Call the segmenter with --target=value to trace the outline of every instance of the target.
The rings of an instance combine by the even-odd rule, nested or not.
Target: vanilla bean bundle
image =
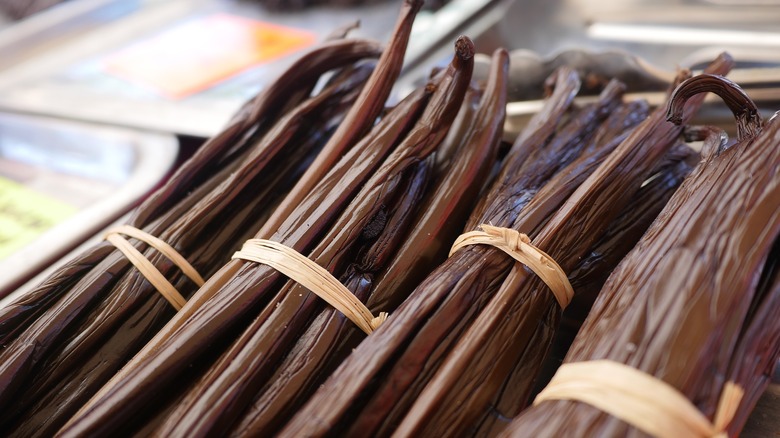
[[[428,278],[384,325],[362,343],[288,425],[284,432],[290,434],[316,434],[343,431],[351,427],[351,433],[372,433],[384,423],[389,424],[403,411],[392,410],[412,402],[421,382],[425,382],[426,373],[418,371],[425,357],[433,365],[440,354],[436,349],[446,347],[452,338],[443,343],[443,337],[454,337],[479,307],[491,283],[510,267],[511,262],[504,259],[502,254],[486,248],[472,248],[455,254]],[[574,73],[561,70],[553,95],[546,108],[514,146],[498,182],[494,186],[504,193],[478,208],[478,212],[495,212],[479,221],[502,224],[509,220],[521,225],[525,220],[531,230],[545,221],[545,213],[522,210],[524,206],[546,181],[570,162],[576,161],[579,150],[591,155],[610,142],[611,136],[599,135],[598,124],[586,120],[604,120],[619,103],[621,88],[615,84],[606,90],[599,104],[574,111],[564,117],[578,86]],[[454,287],[463,288],[463,299],[453,292],[451,300],[445,296]],[[564,129],[556,126],[561,118],[572,120]],[[551,212],[555,210],[554,201],[540,206]],[[601,145],[589,143],[596,138],[600,139]],[[580,164],[581,170],[586,173],[587,164]],[[574,190],[577,184],[570,184],[568,190]],[[433,311],[440,301],[442,308]]]
[[[537,389],[542,381],[546,383],[558,367],[602,286],[613,269],[636,244],[666,204],[674,192],[695,165],[689,162],[699,156],[691,148],[681,142],[666,154],[662,162],[619,215],[607,228],[587,256],[583,257],[569,275],[575,295],[570,304],[563,313],[560,330],[556,332],[552,344],[552,349],[545,361],[541,374],[534,379],[534,385]],[[530,404],[529,393],[532,389],[528,383],[529,366],[518,366],[513,369],[491,401],[487,404],[482,417],[468,428],[477,436],[496,436],[519,411]]]
[[[523,368],[526,379],[511,388],[519,394],[527,394],[533,387],[534,379],[539,373],[560,317],[561,305],[545,284],[525,266],[517,264],[489,304],[459,341],[413,406],[397,433],[453,430],[466,427],[489,408],[487,403],[499,389],[513,368]],[[683,129],[665,121],[665,108],[659,108],[627,137],[561,207],[533,240],[534,244],[555,260],[565,273],[573,269],[639,188],[659,161],[677,141]],[[732,60],[724,55],[707,68],[714,73],[724,74],[731,68]],[[703,101],[703,96],[699,96],[696,102],[691,101],[686,119],[690,118]],[[457,396],[458,403],[451,402]]]
[[[498,50],[494,56],[484,96],[476,113],[469,115],[471,102],[465,102],[459,117],[465,126],[464,135],[448,138],[456,143],[449,165],[438,167],[439,181],[422,207],[422,214],[413,224],[414,230],[405,237],[404,245],[394,256],[389,268],[377,272],[379,279],[374,281],[374,276],[365,274],[365,266],[358,267],[360,274],[346,277],[345,285],[357,279],[363,291],[352,288],[361,299],[368,297],[368,303],[379,302],[377,310],[393,310],[392,303],[400,301],[408,291],[400,285],[415,284],[424,273],[433,266],[427,259],[444,257],[445,244],[464,222],[468,208],[473,204],[482,181],[492,165],[504,118],[508,59],[506,51]],[[232,433],[237,436],[247,435],[265,435],[277,432],[279,428],[310,395],[328,374],[365,335],[359,332],[335,309],[326,307],[291,350],[280,367],[276,368],[266,387],[262,389],[241,422]],[[372,256],[371,266],[378,266],[378,261]],[[383,247],[382,253],[386,256],[393,255]]]
[[[73,277],[59,283],[62,273],[72,273],[71,264],[62,269],[40,288],[7,309],[5,315],[19,316],[15,312],[46,291],[64,295],[60,301],[35,308],[41,313],[35,321],[7,338],[2,357],[0,399],[15,402],[0,417],[3,427],[25,436],[52,433],[108,380],[172,315],[170,306],[120,252],[111,250],[103,255],[104,243],[76,261],[82,270],[86,259],[102,258],[73,285]],[[248,235],[248,231],[259,227],[270,205],[305,167],[308,157],[323,144],[332,128],[339,122],[372,69],[368,66],[347,70],[316,96],[305,101],[285,115],[268,132],[246,133],[249,137],[234,145],[212,141],[161,190],[162,194],[178,192],[177,186],[195,178],[203,179],[210,163],[201,161],[214,154],[214,148],[234,149],[235,159],[194,189],[192,193],[151,223],[150,229],[162,239],[177,248],[204,274],[211,274]],[[321,74],[342,62],[350,63],[376,53],[376,44],[357,41],[329,45],[304,57],[318,74],[286,91],[307,90]],[[185,295],[196,287],[155,249],[145,249],[147,258]],[[260,173],[266,165],[279,169],[278,173]],[[278,154],[289,144],[297,144],[289,153]],[[266,99],[259,99],[257,109],[268,105]],[[159,204],[149,202],[145,210],[158,208]],[[137,216],[147,216],[143,206]],[[22,385],[26,390],[20,395],[15,395]],[[269,117],[259,113],[255,121]],[[277,91],[264,94],[275,98]]]
[[[712,151],[685,181],[648,232],[608,279],[559,372],[574,369],[579,365],[629,367],[678,391],[699,413],[682,415],[682,409],[668,410],[669,419],[656,416],[650,424],[624,410],[621,416],[627,423],[603,411],[615,409],[593,397],[589,403],[555,397],[556,377],[537,399],[537,404],[514,420],[505,433],[523,436],[568,434],[579,436],[591,434],[633,436],[656,432],[652,428],[667,425],[696,424],[701,432],[677,430],[680,434],[699,433],[716,434],[728,428],[733,413],[728,406],[743,414],[756,399],[756,390],[766,383],[765,366],[747,366],[748,373],[728,374],[743,359],[765,363],[776,360],[777,349],[750,347],[776,341],[778,334],[769,327],[760,331],[751,325],[751,314],[763,319],[764,305],[772,305],[771,293],[778,290],[773,285],[773,263],[766,263],[780,232],[780,213],[776,205],[780,197],[778,123],[774,119],[762,128],[756,107],[735,85],[717,76],[700,76],[683,83],[672,98],[671,115],[679,118],[684,101],[697,92],[712,91],[721,95],[738,118],[738,143],[726,148],[721,132],[710,136],[706,150]],[[643,392],[645,409],[661,408],[672,399]],[[581,395],[588,385],[590,374],[568,377],[580,380]],[[710,421],[717,415],[717,421],[706,426],[690,415]],[[742,348],[750,349],[748,358],[734,355],[747,352]],[[760,291],[761,277],[769,278]],[[739,388],[744,388],[750,396],[743,397]]]
[[[209,371],[208,375],[190,389],[190,395],[174,411],[158,433],[163,434],[197,434],[226,429],[240,413],[247,399],[252,397],[259,390],[309,322],[314,312],[324,307],[322,301],[303,286],[289,281],[217,363]],[[473,47],[468,39],[462,37],[456,43],[456,55],[452,63],[435,85],[436,90],[417,124],[394,152],[371,177],[333,225],[332,230],[307,257],[339,277],[347,264],[357,262],[354,258],[350,262],[350,255],[356,253],[351,247],[361,240],[371,241],[381,236],[382,230],[392,226],[393,217],[404,217],[408,211],[397,211],[412,192],[404,181],[409,179],[408,173],[437,148],[459,108],[470,80],[473,61]],[[392,236],[387,240],[376,241],[378,255],[389,256],[405,234],[402,229],[390,229]],[[374,257],[375,269],[379,269],[382,264]],[[398,197],[400,204],[394,204],[392,197]],[[413,200],[412,205],[419,205],[420,198]],[[362,286],[362,281],[346,285]]]
[[[330,70],[346,66],[359,60],[379,56],[382,48],[376,43],[363,40],[340,40],[325,43],[303,56],[274,83],[245,105],[229,123],[225,129],[201,147],[190,160],[184,163],[168,181],[133,211],[127,223],[155,235],[180,217],[226,177],[237,163],[237,158],[248,153],[247,149],[284,113],[307,97],[321,76]],[[54,273],[38,287],[0,310],[0,341],[5,346],[36,318],[114,250],[112,245],[103,243],[80,255]]]

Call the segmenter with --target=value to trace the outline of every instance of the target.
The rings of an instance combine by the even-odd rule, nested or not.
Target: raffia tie
[[[174,308],[177,312],[186,304],[186,300],[154,265],[122,235],[131,237],[143,242],[156,249],[170,260],[189,278],[199,287],[204,284],[204,280],[194,267],[172,247],[160,239],[132,226],[122,225],[108,230],[104,236],[105,240],[109,241],[122,253]]]
[[[464,233],[456,239],[450,251],[449,256],[466,246],[478,244],[490,245],[504,252],[517,261],[529,267],[535,274],[539,276],[550,289],[562,309],[566,308],[574,296],[574,291],[563,269],[547,254],[532,244],[528,236],[512,229],[483,224],[479,226],[480,230]]]
[[[246,260],[267,265],[275,269],[308,289],[342,313],[367,334],[371,333],[385,321],[389,314],[382,312],[375,318],[368,308],[348,289],[342,284],[328,271],[295,250],[277,242],[263,239],[251,239],[244,243],[242,249],[234,254],[232,258]]]
[[[582,362],[563,364],[548,385],[535,399],[534,405],[551,400],[564,400],[577,401],[588,404],[625,422],[650,435],[660,437],[727,437],[725,431],[735,414],[744,393],[743,389],[731,381],[724,385],[713,423],[709,421],[688,399],[675,388],[662,380],[624,364],[608,360],[595,360]]]

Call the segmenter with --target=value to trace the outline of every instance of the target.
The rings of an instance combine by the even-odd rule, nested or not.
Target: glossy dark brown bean
[[[440,434],[446,426],[450,434],[469,424],[470,419],[481,417],[488,401],[492,399],[514,367],[523,365],[528,377],[524,385],[512,389],[522,394],[531,390],[534,377],[538,374],[559,322],[561,308],[548,288],[527,267],[516,264],[490,302],[460,339],[398,428],[398,434],[424,433],[436,429]],[[683,129],[666,121],[666,112],[664,108],[656,111],[636,128],[595,170],[562,205],[532,240],[535,245],[555,260],[565,272],[570,271],[638,190],[660,160],[677,141]],[[707,68],[716,73],[726,74],[731,65],[731,60],[723,57]],[[684,118],[689,121],[696,109],[696,102],[689,102],[690,112]]]
[[[133,412],[142,408],[154,395],[143,390],[148,384],[163,387],[172,384],[179,374],[178,370],[202,355],[214,351],[208,348],[223,334],[240,325],[252,314],[252,308],[256,312],[272,298],[272,291],[282,277],[270,268],[240,261],[232,261],[215,274],[198,293],[119,375],[72,419],[61,432],[67,435],[122,427]],[[390,113],[354,148],[349,151],[330,171],[308,198],[304,199],[272,239],[305,252],[331,223],[361,185],[378,166],[386,155],[406,133],[428,100],[428,92],[420,91],[411,95]],[[231,283],[230,293],[216,294],[227,282]],[[262,285],[269,293],[258,292],[258,285]],[[173,347],[158,349],[156,342]],[[207,305],[200,305],[197,296],[202,296]],[[198,320],[207,322],[205,326],[199,326]],[[135,394],[130,397],[127,391]]]
[[[308,323],[313,312],[322,308],[322,302],[299,284],[290,282],[268,305],[245,331],[245,335],[240,338],[210,372],[208,381],[201,381],[193,391],[198,394],[187,398],[192,403],[177,410],[160,434],[203,434],[213,430],[223,430],[228,427],[273,371],[278,361]],[[332,230],[307,257],[334,273],[339,274],[351,247],[377,214],[383,214],[381,209],[392,205],[387,198],[404,185],[399,182],[408,169],[431,154],[440,143],[457,113],[471,78],[474,49],[470,40],[462,36],[456,43],[454,59],[434,86],[435,90],[428,105],[417,124],[399,146],[375,172],[333,225]],[[277,327],[285,327],[281,333]]]
[[[173,315],[171,308],[136,270],[129,270],[114,286],[94,291],[95,285],[87,282],[85,291],[103,298],[86,309],[90,314],[82,320],[74,319],[68,324],[59,326],[53,323],[59,316],[76,313],[66,307],[56,306],[45,313],[43,317],[15,342],[26,342],[28,335],[39,344],[35,366],[29,369],[29,381],[22,396],[14,398],[14,405],[0,416],[0,424],[8,425],[12,418],[19,418],[28,434],[34,426],[39,434],[48,435],[59,427]],[[265,208],[287,187],[301,165],[323,143],[322,131],[326,130],[333,117],[342,117],[340,100],[352,101],[370,71],[355,70],[353,75],[346,77],[286,115],[223,182],[158,236],[179,249],[205,275],[212,273],[222,260],[227,259],[237,243],[250,236],[250,231],[259,227]],[[145,255],[181,292],[193,291],[194,287],[169,261],[150,248]],[[99,357],[88,369],[82,366],[96,350]],[[296,146],[291,152],[272,158],[277,152],[289,147],[288,143]],[[50,345],[40,341],[41,335],[49,333]],[[258,172],[269,165],[281,172]],[[212,201],[222,197],[231,200],[217,205]],[[13,377],[16,382],[25,379],[24,375],[18,373]],[[53,405],[42,405],[43,398],[52,401]],[[65,394],[61,390],[66,386],[73,389]],[[12,352],[13,344],[4,353]],[[75,287],[70,293],[80,293]],[[34,417],[44,421],[35,422]]]
[[[277,208],[258,234],[265,238],[270,237],[293,211],[302,198],[306,196],[315,185],[346,151],[361,139],[371,128],[383,109],[393,86],[399,76],[415,16],[423,4],[423,0],[404,0],[389,43],[378,62],[375,71],[357,101],[321,153],[291,191]]]
[[[566,358],[566,362],[584,361],[597,357],[624,363],[665,381],[691,400],[708,418],[712,418],[739,338],[746,323],[768,255],[780,232],[780,212],[776,209],[780,191],[777,169],[780,164],[780,150],[777,146],[779,124],[770,122],[755,138],[743,140],[702,162],[685,181],[648,232],[609,278]],[[582,403],[549,401],[531,408],[515,420],[507,431],[512,434],[555,434],[562,430],[578,436],[582,433],[637,436],[641,433],[625,423]],[[716,143],[722,142],[720,136],[713,136]]]
[[[446,284],[479,285],[486,281],[477,279],[474,275],[484,275],[487,280],[496,276],[495,268],[483,269],[483,249],[465,250],[440,266],[380,328],[362,343],[293,419],[283,433],[294,435],[303,434],[321,434],[329,430],[336,432],[343,430],[355,417],[357,411],[361,410],[376,389],[376,385],[391,382],[376,374],[400,351],[408,347],[408,336],[416,332],[438,306],[443,297],[439,296],[448,291]],[[541,184],[561,166],[558,148],[574,147],[574,144],[559,144],[564,142],[550,142],[551,146],[535,152],[535,148],[520,141],[513,156],[525,161],[526,168],[519,174],[505,174],[506,179],[522,182],[517,185],[529,191],[536,191],[535,184]],[[578,81],[573,73],[563,72],[559,76],[558,95],[548,104],[547,113],[552,108],[566,108],[578,85]],[[547,121],[538,125],[534,132],[544,142],[555,130],[556,122]],[[362,413],[360,421],[375,413],[380,422],[385,419],[386,405],[381,410],[373,409]],[[445,305],[440,314],[457,321],[465,318],[459,313],[450,313]],[[433,293],[425,286],[432,277],[437,279],[435,283],[443,293]],[[448,332],[454,322],[448,320],[446,324],[439,318],[435,328]],[[439,272],[448,273],[454,278],[445,282]],[[534,155],[536,160],[526,160],[528,155]],[[467,310],[470,306],[464,305],[458,309]],[[374,401],[382,401],[383,397],[376,397]],[[504,223],[504,218],[498,218],[497,222]],[[411,368],[408,375],[416,376]],[[395,398],[387,398],[389,404]],[[525,138],[534,138],[534,133]],[[399,387],[399,393],[406,393]],[[462,254],[472,254],[468,258]],[[370,433],[367,428],[362,433]],[[525,198],[520,196],[520,203]]]

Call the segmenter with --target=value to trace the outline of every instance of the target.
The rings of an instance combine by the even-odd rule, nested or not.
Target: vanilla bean
[[[670,384],[686,397],[708,418],[713,417],[732,358],[770,249],[780,233],[780,215],[776,201],[780,196],[780,181],[775,170],[780,164],[780,151],[776,139],[780,123],[771,123],[745,132],[759,132],[706,159],[688,177],[648,232],[609,278],[566,358],[567,363],[600,358],[626,364]],[[642,433],[624,422],[583,403],[567,401],[545,401],[521,414],[507,429],[507,434],[534,435],[556,434],[563,430],[570,434],[582,433],[633,436]],[[709,141],[721,144],[720,135],[714,135]],[[729,92],[727,87],[714,91]],[[724,79],[715,79],[713,86]]]
[[[58,428],[148,340],[172,315],[172,310],[140,273],[131,269],[114,287],[91,292],[86,284],[87,293],[99,293],[102,298],[95,306],[89,308],[89,316],[82,321],[74,318],[68,326],[55,324],[59,314],[72,315],[72,310],[56,306],[45,313],[41,324],[35,324],[29,332],[35,339],[46,330],[58,331],[55,344],[50,347],[40,341],[36,365],[28,371],[30,380],[23,395],[15,398],[13,407],[5,411],[0,421],[7,425],[10,418],[20,418],[26,435],[34,428],[40,435],[48,435]],[[267,206],[279,192],[284,192],[284,181],[290,182],[290,174],[276,173],[256,174],[269,163],[278,170],[298,168],[326,137],[320,133],[333,117],[341,118],[339,101],[346,99],[352,102],[370,70],[358,69],[284,117],[235,171],[159,237],[179,248],[200,271],[207,275],[213,272],[221,260],[226,260],[237,243],[250,236],[246,227],[257,228]],[[193,290],[193,286],[168,259],[150,248],[145,256],[181,291]],[[297,145],[294,150],[275,159],[257,160],[284,149],[287,142]],[[231,204],[214,205],[209,199],[228,199],[239,207],[228,208]],[[83,366],[97,348],[98,359],[89,367]],[[12,354],[14,346],[28,337],[22,336],[4,352]],[[24,381],[25,375],[17,373],[13,376],[14,384]],[[287,132],[296,132],[296,123],[307,127],[291,137]],[[63,385],[72,388],[68,393],[61,392]],[[260,184],[261,190],[252,190],[252,184]],[[44,397],[55,404],[42,405]],[[140,308],[143,316],[140,320],[135,316]],[[290,138],[285,141],[277,131]],[[70,293],[81,293],[76,287]]]
[[[362,274],[356,280],[362,289],[374,288],[368,304],[379,310],[392,310],[395,306],[391,303],[399,301],[411,288],[404,285],[415,285],[425,271],[425,266],[431,266],[430,259],[445,251],[444,242],[451,241],[465,219],[464,215],[476,195],[481,181],[489,169],[496,150],[504,116],[506,78],[508,57],[504,50],[495,52],[488,84],[477,113],[463,120],[470,108],[461,108],[458,118],[470,128],[454,139],[461,144],[455,148],[454,163],[446,169],[446,175],[432,192],[421,217],[387,271],[376,281]],[[283,424],[283,418],[276,407],[283,400],[293,396],[303,402],[309,397],[309,392],[293,391],[290,385],[302,383],[305,374],[300,368],[324,368],[324,378],[364,336],[357,332],[335,311],[327,309],[331,316],[321,325],[310,327],[310,334],[296,344],[296,349],[306,342],[312,346],[303,348],[308,355],[300,354],[287,359],[296,370],[277,369],[272,388],[280,388],[273,392],[266,392],[255,404],[254,414],[249,415],[235,433],[263,434],[272,432],[265,425]],[[307,380],[307,384],[314,390],[321,380]],[[350,331],[347,339],[340,333]],[[327,365],[321,362],[327,358]]]
[[[548,355],[542,368],[542,373],[532,381],[536,390],[547,383],[559,365],[600,290],[612,270],[635,245],[656,217],[693,166],[689,161],[699,155],[683,144],[677,144],[664,158],[662,162],[619,215],[607,228],[596,244],[569,275],[575,296],[563,314],[560,328],[552,341],[552,350]],[[528,383],[529,374],[533,372],[533,366],[517,364],[492,401],[486,405],[482,419],[476,422],[474,436],[495,436],[524,408],[530,404],[529,395],[531,387]],[[544,336],[535,337],[529,348],[540,348],[540,356],[545,353]]]
[[[444,288],[457,283],[467,287],[479,287],[497,275],[496,268],[482,269],[488,259],[483,255],[489,251],[482,248],[458,252],[435,271],[411,296],[388,321],[360,345],[286,427],[283,433],[298,434],[321,434],[326,430],[341,431],[354,419],[364,424],[371,418],[374,422],[372,428],[360,429],[359,425],[352,425],[364,433],[369,433],[386,419],[392,421],[386,416],[398,397],[411,396],[404,386],[392,386],[401,381],[379,377],[378,373],[398,350],[408,347],[409,351],[426,358],[430,356],[428,350],[417,349],[419,336],[408,346],[407,336],[417,331],[428,319],[444,297],[437,296],[449,292]],[[507,192],[516,194],[517,199],[512,206],[522,209],[518,204],[530,198],[522,195],[522,191],[535,192],[556,170],[566,165],[565,158],[574,159],[569,150],[584,147],[579,140],[576,129],[566,131],[557,138],[546,141],[555,130],[556,122],[539,123],[535,130],[520,141],[511,156],[524,162],[526,167],[518,174],[506,172],[500,181],[513,180],[518,185],[505,188]],[[438,324],[425,328],[435,328],[438,333],[456,333],[458,322],[469,319],[462,312],[473,313],[478,304],[470,306],[465,304],[451,308],[445,304],[436,314]],[[562,71],[558,76],[557,94],[546,109],[565,107],[569,104],[561,105],[561,101],[568,102],[579,84],[573,73]],[[375,396],[376,384],[387,389],[397,388],[398,393]],[[545,146],[536,151],[529,143],[540,137]],[[494,222],[503,223],[509,215],[501,210]],[[431,336],[430,349],[441,344],[441,337]],[[427,284],[433,277],[438,279],[430,285],[435,285],[442,291],[434,293]],[[416,375],[413,368],[407,368],[409,378],[424,379],[424,376]],[[444,273],[455,278],[445,281],[436,273]],[[604,105],[617,100],[613,96],[605,99]],[[366,403],[371,397],[374,404],[368,410]],[[595,106],[583,114],[597,113]],[[493,201],[505,204],[505,197]],[[484,275],[485,280],[478,279],[475,275]],[[362,410],[360,418],[354,416]],[[530,154],[536,159],[526,159]],[[508,168],[516,165],[510,162]]]
[[[154,396],[132,382],[136,380],[159,382],[162,388],[180,374],[178,370],[194,359],[209,352],[209,346],[246,320],[248,316],[266,304],[282,276],[266,266],[234,260],[226,265],[211,278],[193,298],[143,350],[89,403],[65,426],[61,434],[82,433],[87,430],[104,431],[119,427],[135,411],[143,408],[145,402]],[[354,148],[348,152],[320,183],[308,198],[303,200],[278,232],[274,235],[273,240],[287,244],[299,251],[306,251],[331,222],[385,155],[404,135],[427,101],[428,92],[422,91],[411,95],[390,113]],[[215,294],[229,281],[232,288],[229,294]],[[203,317],[207,324],[194,329],[198,324],[184,322]],[[141,364],[155,364],[143,372]],[[172,348],[157,348],[156,345],[176,345]],[[261,285],[267,293],[257,291],[257,285]],[[126,391],[134,393],[128,402]],[[231,317],[218,317],[221,312]]]
[[[516,264],[490,302],[463,335],[419,397],[398,429],[398,433],[424,433],[437,427],[453,429],[470,425],[473,420],[482,416],[487,403],[494,397],[513,368],[523,366],[528,377],[524,385],[511,388],[521,394],[533,388],[533,378],[539,373],[560,317],[560,306],[545,284],[525,266]],[[627,203],[662,157],[677,141],[683,129],[667,122],[665,109],[658,109],[638,126],[598,167],[577,189],[533,239],[533,243],[557,262],[565,272],[570,271]],[[728,72],[732,63],[730,58],[721,57],[709,66],[707,71],[722,74]],[[685,117],[688,121],[702,101],[701,96],[695,101],[689,101],[690,111]],[[457,396],[458,403],[451,402]]]
[[[294,210],[296,206],[345,152],[362,138],[370,129],[382,111],[389,96],[393,85],[399,76],[415,16],[423,4],[423,0],[404,0],[388,46],[378,61],[375,71],[353,107],[316,160],[299,180],[289,194],[277,208],[257,235],[269,238],[275,231]]]

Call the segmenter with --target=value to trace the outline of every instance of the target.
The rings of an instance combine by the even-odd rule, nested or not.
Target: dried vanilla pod
[[[607,228],[596,244],[569,275],[575,294],[572,301],[563,313],[560,326],[552,341],[552,351],[548,354],[540,374],[533,383],[535,390],[546,384],[559,365],[597,295],[612,270],[635,245],[694,166],[690,161],[699,155],[682,142],[673,147],[619,215]],[[530,404],[527,380],[528,368],[519,366],[514,368],[482,416],[475,424],[477,436],[496,436],[517,413]],[[515,387],[526,387],[524,392],[515,391]]]
[[[309,92],[315,85],[320,76],[330,70],[364,59],[379,56],[382,48],[375,42],[351,39],[325,43],[304,55],[273,84],[263,90],[258,96],[246,103],[225,129],[200,147],[190,160],[184,163],[164,185],[144,201],[131,215],[128,224],[147,231],[155,236],[198,201],[200,197],[188,196],[191,192],[210,179],[219,181],[230,172],[224,165],[246,151],[247,144],[254,140],[282,115],[278,109],[291,105],[296,105],[306,97],[301,91]],[[115,251],[113,246],[105,242],[97,245],[56,271],[39,286],[14,302],[0,309],[0,340],[5,345],[98,264]]]
[[[351,147],[367,134],[382,111],[389,96],[393,85],[400,74],[413,22],[424,1],[420,0],[404,0],[403,2],[388,45],[376,65],[375,71],[362,91],[356,102],[347,114],[344,121],[329,140],[322,151],[278,207],[257,235],[267,238],[281,226],[287,216],[291,214],[300,201],[341,157]]]
[[[437,151],[435,157],[436,170],[437,174],[444,174],[452,165],[455,158],[460,151],[466,137],[473,126],[475,117],[484,91],[485,85],[472,80],[471,87],[465,92],[464,101],[443,142]]]
[[[58,428],[112,376],[172,315],[172,309],[137,270],[131,269],[114,284],[82,282],[70,291],[70,295],[99,297],[96,303],[74,310],[67,301],[51,308],[2,352],[9,359],[2,375],[15,385],[25,385],[25,391],[13,398],[13,406],[6,409],[0,419],[5,429],[25,436],[50,434]],[[358,69],[283,117],[242,161],[229,176],[158,236],[188,255],[190,261],[208,275],[230,255],[236,244],[247,237],[247,228],[258,228],[268,205],[290,180],[325,139],[320,131],[328,130],[333,118],[343,118],[341,100],[352,101],[370,71]],[[150,248],[145,256],[182,291],[192,290],[193,286],[169,261]],[[27,339],[33,339],[39,346],[33,357],[18,356],[17,352],[26,345]],[[23,374],[8,368],[18,358],[35,361]],[[279,170],[287,169],[288,173],[260,173],[266,163]],[[273,158],[288,142],[297,146],[289,153]],[[284,140],[277,132],[296,132],[295,124],[307,127]],[[124,266],[128,262],[122,257],[116,257],[115,266]],[[5,388],[3,396],[14,394],[13,388]],[[79,311],[87,313],[83,318],[74,317]]]
[[[423,433],[435,430],[439,433],[449,433],[469,426],[489,408],[487,404],[501,388],[513,368],[522,367],[527,378],[523,385],[517,384],[510,389],[526,395],[533,387],[534,379],[540,370],[559,322],[561,306],[544,283],[525,266],[516,263],[498,291],[464,334],[422,392],[397,430],[398,434]],[[665,109],[658,109],[639,125],[599,166],[577,189],[532,240],[534,245],[550,256],[566,272],[572,270],[630,199],[682,133],[682,127],[667,123]],[[726,74],[733,63],[729,57],[721,56],[706,68],[708,72]],[[703,95],[688,103],[687,121],[703,100]]]
[[[190,395],[171,415],[170,419],[158,433],[163,434],[194,434],[226,429],[271,375],[278,362],[294,343],[309,322],[312,314],[325,307],[323,301],[299,284],[289,281],[245,331],[241,337],[209,372],[208,376],[190,388]],[[402,182],[411,166],[422,160],[439,145],[458,110],[470,81],[473,64],[473,43],[463,36],[456,43],[456,54],[449,68],[442,73],[429,104],[417,124],[394,152],[370,178],[333,226],[332,230],[307,257],[338,276],[352,251],[348,249],[374,228],[384,226],[382,216],[393,213],[392,197],[402,200],[409,194],[399,196],[393,193],[409,187]],[[394,247],[385,243],[384,251],[392,251]]]
[[[61,431],[66,434],[89,430],[98,431],[119,427],[134,412],[145,407],[152,396],[133,383],[133,379],[158,382],[163,388],[167,379],[175,379],[180,373],[176,370],[187,365],[191,359],[208,352],[207,346],[217,341],[219,345],[225,345],[226,339],[219,340],[221,336],[238,327],[272,298],[272,293],[262,293],[255,288],[260,283],[269,292],[280,285],[281,276],[276,271],[266,267],[234,260],[218,271],[152,341],[85,406]],[[385,155],[405,134],[410,125],[419,115],[418,109],[427,101],[427,92],[423,91],[414,94],[388,115],[355,147],[342,157],[338,164],[329,168],[329,173],[307,197],[297,204],[296,209],[271,239],[288,245],[299,251],[307,251],[321,235]],[[393,57],[382,56],[375,70],[386,76],[389,68],[382,64]],[[216,295],[228,281],[231,285],[231,294]],[[362,100],[375,98],[375,92],[365,99],[361,95],[356,106],[367,106]],[[404,47],[391,44],[392,51],[403,51]],[[150,364],[159,362],[141,372],[143,362]],[[200,326],[192,320],[208,321],[206,326]],[[156,348],[165,344],[176,345],[172,348]],[[220,350],[211,348],[211,355]]]
[[[362,288],[371,289],[368,304],[378,311],[395,309],[389,303],[402,299],[396,295],[405,293],[403,285],[415,285],[420,276],[410,276],[410,270],[422,271],[431,263],[425,263],[432,253],[447,251],[443,243],[453,238],[441,238],[442,233],[455,234],[465,220],[465,215],[476,197],[480,182],[489,169],[494,158],[504,116],[507,58],[506,51],[500,50],[495,53],[489,82],[477,114],[465,123],[469,124],[468,134],[452,139],[459,143],[451,159],[455,161],[448,167],[438,166],[439,173],[446,172],[426,200],[413,231],[409,234],[387,271],[378,271],[379,278],[362,275],[345,279],[348,286],[351,281],[359,281]],[[298,407],[327,375],[365,335],[357,330],[337,311],[328,307],[314,322],[323,320],[322,325],[312,325],[288,355],[284,362],[291,364],[277,369],[269,384],[234,431],[234,435],[261,435],[273,432],[294,412],[289,410],[293,399]],[[471,108],[461,109],[457,117],[463,120]],[[320,377],[309,373],[308,369],[317,369]],[[287,409],[285,416],[280,414],[282,408]],[[302,385],[308,385],[308,390],[301,390]],[[471,105],[467,100],[463,106]]]
[[[776,209],[780,191],[777,169],[780,165],[780,150],[777,146],[778,124],[774,119],[759,129],[760,120],[753,116],[756,107],[732,84],[720,77],[695,78],[696,89],[717,92],[741,103],[730,108],[749,117],[737,117],[743,123],[749,119],[752,126],[739,130],[745,135],[733,145],[705,158],[684,182],[640,242],[611,275],[566,357],[567,364],[600,358],[622,363],[655,377],[674,387],[710,420],[715,415],[735,349],[756,295],[758,283],[770,252],[780,233],[780,212]],[[643,432],[599,410],[580,402],[547,400],[527,410],[510,424],[507,435],[583,434],[637,436]],[[672,98],[672,115],[679,115],[685,99],[688,83],[683,83]],[[722,137],[714,134],[710,141],[721,145]],[[736,384],[748,386],[748,380]]]
[[[479,288],[486,280],[478,280],[477,275],[489,280],[497,275],[496,268],[481,269],[489,259],[484,256],[491,249],[469,248],[451,257],[425,281],[385,324],[362,343],[293,419],[282,432],[292,434],[319,434],[329,430],[336,432],[352,427],[365,433],[372,433],[370,428],[361,428],[369,419],[373,419],[372,428],[377,428],[387,416],[387,408],[392,409],[395,399],[412,396],[405,386],[391,386],[398,382],[394,379],[388,380],[386,373],[374,380],[375,376],[391,357],[394,351],[407,345],[406,337],[412,335],[428,318],[447,292],[447,284]],[[560,152],[584,147],[576,132],[567,131],[547,141],[556,128],[555,122],[539,123],[533,133],[527,134],[526,138],[541,138],[545,147],[535,150],[521,138],[511,156],[521,159],[526,165],[520,173],[505,173],[505,180],[515,180],[516,185],[506,188],[508,193],[514,193],[519,201],[514,206],[520,213],[522,202],[526,202],[531,196],[523,196],[520,190],[532,193],[560,168],[575,157]],[[563,70],[558,75],[558,86],[547,108],[566,108],[568,104],[561,105],[561,100],[569,102],[579,84],[574,73]],[[464,305],[451,308],[445,305],[436,315],[441,315],[433,328],[444,333],[452,332],[457,321],[466,320],[471,306]],[[427,283],[441,273],[453,276],[452,280],[437,279],[433,284],[442,291],[433,293]],[[430,358],[428,351],[414,348],[420,340],[419,336],[414,339],[408,351]],[[399,392],[392,395],[376,396],[373,392],[379,389],[376,385],[389,389],[396,388]],[[607,93],[601,105],[615,106],[618,95]],[[500,210],[494,223],[506,220],[508,213]],[[356,416],[359,409],[365,407],[371,396],[373,405]],[[425,377],[414,374],[411,368],[406,375],[412,379]],[[493,264],[497,261],[506,269],[504,260],[494,257]],[[375,404],[387,401],[388,404],[380,408]],[[437,340],[428,349],[439,345],[441,338]],[[581,113],[594,112],[593,107]],[[351,419],[359,422],[351,425]],[[449,319],[445,326],[443,318]],[[526,159],[530,154],[535,159]],[[502,198],[494,202],[504,202]]]

